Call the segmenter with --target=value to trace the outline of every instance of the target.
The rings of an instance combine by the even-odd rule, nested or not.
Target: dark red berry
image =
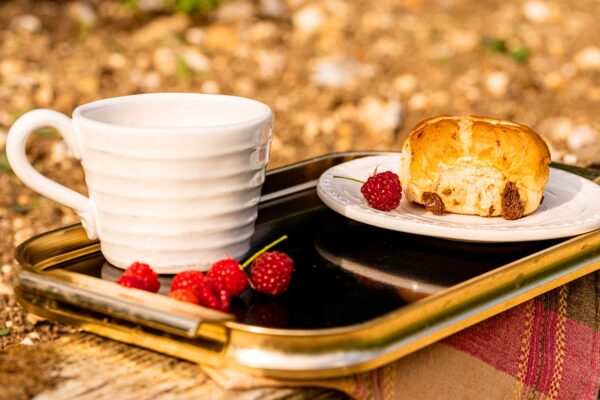
[[[195,287],[194,292],[196,296],[199,304],[216,310],[227,312],[229,310],[231,298],[223,283],[213,279],[205,278]]]
[[[135,276],[129,275],[121,275],[121,277],[117,280],[117,284],[121,285],[122,286],[130,288],[134,288],[142,290],[146,290],[146,287],[143,280]]]
[[[294,269],[294,262],[287,254],[276,251],[264,253],[254,260],[250,268],[250,280],[254,288],[260,292],[275,296],[284,292],[288,289],[291,279],[291,275]]]
[[[189,270],[178,273],[172,280],[170,290],[172,292],[182,289],[194,289],[198,284],[198,283],[204,279],[204,275],[202,272],[195,270]]]
[[[399,206],[402,192],[400,181],[398,175],[390,171],[384,171],[386,172],[376,173],[367,180],[361,187],[361,192],[370,206],[378,210],[385,211],[390,211],[395,209]]]
[[[285,327],[288,320],[288,316],[287,309],[282,305],[276,302],[269,301],[265,302],[258,302],[251,305],[247,311],[246,320],[248,322],[256,325],[270,327]]]
[[[170,297],[180,301],[192,303],[197,304],[199,303],[197,296],[195,294],[193,289],[187,288],[183,288],[185,289],[177,289],[169,293],[168,297]]]
[[[248,285],[248,280],[246,275],[241,268],[240,264],[235,259],[229,258],[215,262],[207,273],[207,277],[216,280],[223,282],[227,291],[228,291],[231,296],[237,296],[241,294]]]
[[[143,281],[144,285],[144,290],[156,293],[160,287],[160,283],[157,275],[148,264],[135,262],[123,272],[123,276],[132,276],[137,278]]]

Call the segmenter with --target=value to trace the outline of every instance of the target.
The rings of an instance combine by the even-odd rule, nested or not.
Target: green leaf
[[[453,68],[454,66],[454,62],[452,58],[443,56],[439,56],[441,57],[436,57],[434,60],[439,66],[447,68]]]
[[[32,200],[32,208],[37,210],[41,208],[41,205],[40,198],[37,197]]]
[[[6,336],[10,334],[10,329],[3,328],[5,329],[0,329],[0,336]]]
[[[490,38],[488,37],[483,39],[482,43],[485,48],[489,51],[493,53],[507,53],[508,49],[507,44],[505,39],[495,38]]]
[[[175,7],[176,11],[183,12],[187,14],[198,13],[204,13],[216,7],[220,2],[220,0],[176,0],[176,4]]]
[[[180,57],[177,63],[176,78],[178,82],[186,81],[191,77],[192,73],[192,71],[183,57]]]
[[[138,7],[137,0],[121,0],[122,5],[126,8],[131,11],[137,11]]]
[[[0,151],[0,171],[7,173],[13,172],[8,161],[5,150],[4,152],[3,150],[1,153]]]
[[[429,38],[431,42],[435,42],[439,41],[442,35],[441,31],[440,30],[436,28],[432,28],[429,32]]]
[[[511,52],[511,56],[514,60],[518,62],[523,63],[527,62],[530,57],[531,53],[529,49],[525,47],[521,47]]]
[[[163,0],[164,4],[166,10],[187,13],[185,14],[203,13],[208,12],[220,4],[221,0]],[[134,12],[139,10],[138,4],[138,0],[121,0],[122,5],[129,10]]]
[[[56,129],[47,127],[43,127],[35,130],[34,133],[35,135],[46,138],[58,138],[61,136],[60,135]]]
[[[24,110],[23,110],[14,114],[13,117],[13,122],[15,121],[29,111],[30,111],[30,109],[26,109]]]

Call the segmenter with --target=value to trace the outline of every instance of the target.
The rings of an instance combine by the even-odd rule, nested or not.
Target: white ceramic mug
[[[257,206],[269,156],[273,114],[268,106],[253,100],[230,96],[198,94],[161,93],[127,96],[96,101],[76,108],[71,119],[61,113],[44,109],[28,112],[18,119],[9,131],[6,148],[8,160],[15,174],[32,189],[76,211],[90,239],[99,238],[103,254],[112,265],[125,268],[135,261],[148,262],[158,273],[172,273],[191,268],[206,269],[215,261],[227,255],[236,258],[242,257],[248,250],[257,214]],[[59,131],[74,154],[82,163],[89,192],[89,198],[46,178],[32,168],[25,154],[26,141],[31,132],[40,127],[54,127]]]

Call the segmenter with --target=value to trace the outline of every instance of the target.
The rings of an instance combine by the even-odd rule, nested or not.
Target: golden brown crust
[[[550,154],[547,146],[543,139],[528,127],[514,122],[485,117],[469,116],[441,116],[428,119],[417,125],[409,135],[404,144],[403,151],[408,160],[404,162],[401,174],[408,199],[423,204],[423,193],[428,192],[436,194],[449,212],[487,216],[504,215],[502,208],[502,194],[508,182],[513,182],[523,206],[522,215],[528,215],[538,207],[549,175]],[[453,180],[451,174],[455,174],[457,179]],[[468,193],[476,190],[480,193]]]
[[[472,130],[473,140],[472,155],[477,158],[486,160],[499,170],[503,172],[509,181],[518,182],[524,187],[534,190],[540,190],[546,185],[549,172],[550,154],[547,146],[541,137],[529,128],[523,125],[502,123],[493,125],[488,122],[474,120]]]

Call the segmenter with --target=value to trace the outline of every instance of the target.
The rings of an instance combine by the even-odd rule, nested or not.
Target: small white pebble
[[[309,35],[321,28],[327,19],[319,5],[308,5],[295,13],[292,18],[293,24],[295,29],[302,34]]]
[[[194,27],[195,28],[190,28],[185,34],[185,38],[189,44],[199,45],[202,44],[206,36],[204,30],[200,28]]]
[[[157,89],[160,86],[161,82],[161,78],[160,74],[154,71],[151,71],[146,74],[143,75],[141,84],[144,89],[148,91],[152,91]]]
[[[0,282],[0,295],[11,295],[13,294],[13,290],[11,286]]]
[[[563,161],[564,163],[573,165],[577,163],[578,159],[577,155],[573,154],[565,154],[563,157]]]
[[[417,79],[414,75],[410,74],[404,74],[399,76],[394,79],[393,84],[394,88],[399,92],[403,94],[407,94],[413,92],[417,87],[418,83]]]
[[[3,264],[1,268],[2,273],[5,274],[9,274],[12,270],[13,269],[12,265],[8,264]]]
[[[91,27],[95,24],[97,20],[97,16],[95,10],[91,4],[80,2],[76,3],[70,3],[68,13],[70,17],[80,24],[84,26]]]
[[[580,150],[586,146],[593,143],[599,139],[592,127],[588,125],[579,125],[571,130],[570,134],[567,138],[567,144],[568,148],[572,151],[576,151]]]
[[[12,23],[11,23],[16,29],[21,30],[32,33],[40,30],[42,26],[42,22],[37,16],[30,14],[24,14],[13,18]]]
[[[577,73],[577,66],[573,63],[565,63],[561,68],[560,70],[564,77],[566,78],[570,78],[574,77]]]
[[[312,81],[319,86],[335,88],[344,86],[352,82],[354,79],[358,70],[358,63],[353,59],[329,58],[322,58],[317,60],[316,61],[312,76]]]
[[[408,102],[408,108],[412,110],[421,110],[426,108],[428,104],[428,100],[426,95],[422,93],[418,92],[411,96],[411,97]]]
[[[551,11],[548,5],[541,1],[528,1],[523,4],[522,11],[524,15],[529,21],[534,22],[544,22],[548,21],[551,16]]]
[[[600,48],[593,46],[588,46],[579,51],[575,56],[574,61],[577,67],[583,70],[600,70]]]
[[[30,346],[34,344],[31,338],[27,337],[25,337],[20,343],[21,345],[25,345]]]
[[[108,55],[106,62],[107,62],[107,65],[114,69],[120,69],[124,68],[127,64],[127,59],[123,54],[114,52]]]
[[[34,325],[39,322],[43,321],[47,320],[46,319],[31,313],[27,313],[26,318],[29,323],[33,325]]]
[[[167,2],[160,0],[138,0],[137,3],[137,7],[142,11],[146,12],[150,12],[163,11],[165,8],[165,3]]]
[[[202,92],[206,93],[213,94],[219,93],[220,89],[220,88],[217,82],[213,81],[205,81],[201,86],[201,88]]]
[[[26,336],[29,338],[33,340],[39,340],[40,338],[39,334],[36,332],[31,332]]]
[[[9,320],[10,321],[6,321],[5,323],[5,327],[7,328],[11,328],[13,326],[13,322]]]
[[[209,70],[211,66],[211,62],[206,56],[199,52],[193,49],[188,49],[183,52],[183,58],[190,69],[195,72],[205,72]]]
[[[489,93],[495,97],[499,98],[503,97],[506,93],[510,78],[505,72],[499,71],[495,71],[487,75],[485,82],[486,88]]]

